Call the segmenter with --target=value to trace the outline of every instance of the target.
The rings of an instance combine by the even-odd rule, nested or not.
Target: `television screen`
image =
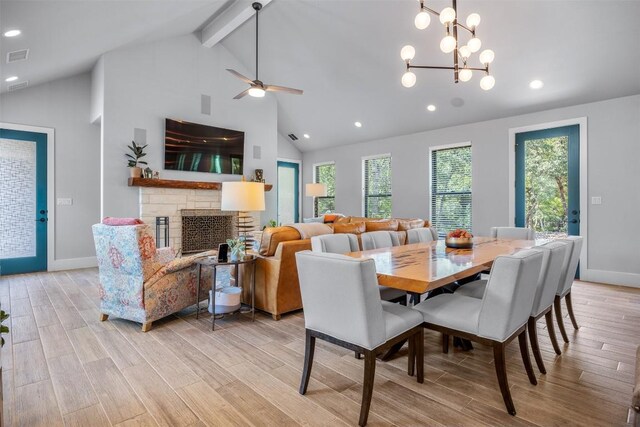
[[[216,173],[223,174],[243,174],[244,132],[192,123],[178,120],[166,119],[165,134],[165,169],[172,170]]]

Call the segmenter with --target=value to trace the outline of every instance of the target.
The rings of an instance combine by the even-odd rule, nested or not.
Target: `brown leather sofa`
[[[296,251],[311,250],[310,238],[302,239],[301,234],[298,228],[304,229],[306,224],[296,224],[292,226],[268,227],[263,231],[259,253],[259,257],[256,262],[256,288],[255,303],[257,309],[270,313],[275,320],[279,320],[282,314],[301,309],[302,305],[295,255]],[[387,219],[383,220],[357,217],[346,217],[337,219],[333,224],[326,225],[326,231],[319,234],[340,233],[350,233],[358,235],[370,231],[388,230],[397,232],[401,243],[404,244],[406,240],[406,230],[414,228],[428,227],[430,222],[419,219]],[[250,295],[245,293],[245,299]]]

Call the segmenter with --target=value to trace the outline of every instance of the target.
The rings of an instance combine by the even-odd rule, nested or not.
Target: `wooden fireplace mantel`
[[[222,186],[221,182],[184,181],[180,180],[153,179],[144,178],[128,178],[128,186],[149,187],[165,188],[186,189],[213,190],[221,190]],[[272,188],[272,184],[265,184],[265,191],[270,191]]]

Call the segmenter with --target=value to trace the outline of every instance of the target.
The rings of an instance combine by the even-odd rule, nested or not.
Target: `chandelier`
[[[494,60],[495,54],[491,49],[483,50],[479,55],[479,60],[483,67],[472,67],[468,65],[471,54],[480,50],[482,42],[476,35],[476,29],[480,22],[480,15],[472,12],[466,19],[466,26],[458,21],[456,0],[452,0],[452,7],[446,7],[439,13],[425,5],[424,0],[420,0],[420,10],[414,21],[416,27],[421,30],[425,29],[429,26],[431,19],[430,14],[437,16],[445,28],[445,36],[440,43],[440,50],[445,53],[453,53],[453,66],[440,66],[412,65],[411,61],[415,55],[415,48],[408,44],[401,49],[401,57],[406,63],[406,70],[401,80],[403,86],[409,88],[414,86],[416,82],[416,75],[410,70],[415,69],[436,69],[453,70],[455,83],[469,81],[472,77],[474,70],[486,73],[479,83],[482,89],[489,90],[495,86],[495,78],[489,74],[489,64]],[[458,29],[465,30],[470,34],[470,38],[465,45],[460,46],[459,42]]]

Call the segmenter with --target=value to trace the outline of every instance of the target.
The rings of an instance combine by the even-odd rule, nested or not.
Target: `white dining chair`
[[[434,228],[425,227],[412,229],[407,230],[407,244],[420,243],[427,243],[433,241],[438,241],[438,236],[437,232]]]
[[[552,317],[552,309],[561,276],[568,245],[564,242],[554,241],[541,246],[537,246],[531,249],[539,251],[543,254],[542,264],[539,278],[537,283],[533,306],[528,321],[529,338],[536,363],[541,373],[546,374],[546,370],[540,349],[537,333],[537,320],[545,315],[548,332],[553,347],[557,355],[561,354],[555,334]],[[456,290],[455,294],[479,298],[483,298],[487,283],[487,280],[478,280],[464,285]]]
[[[565,343],[569,343],[568,337],[564,325],[564,321],[561,308],[561,301],[564,298],[568,313],[573,326],[575,330],[579,329],[573,310],[571,295],[571,289],[573,284],[577,269],[583,244],[583,238],[580,236],[568,236],[567,238],[558,240],[566,243],[571,246],[570,255],[567,256],[560,283],[554,301],[554,307],[557,323],[561,334]]]
[[[496,257],[482,300],[456,293],[439,295],[422,302],[413,308],[422,313],[425,327],[443,333],[443,352],[448,352],[449,335],[471,340],[493,347],[494,361],[498,381],[505,405],[509,414],[515,415],[516,411],[510,393],[507,377],[505,348],[509,342],[518,337],[521,354],[530,383],[537,384],[529,356],[527,341],[527,324],[532,308],[541,267],[543,255],[540,251],[524,250],[513,255]]]
[[[376,265],[372,259],[358,259],[343,255],[303,251],[296,253],[296,259],[303,305],[306,335],[305,358],[299,393],[305,395],[311,374],[316,339],[320,339],[354,351],[364,354],[364,376],[362,402],[359,421],[360,426],[366,425],[374,385],[376,357],[398,343],[409,339],[408,375],[416,375],[418,383],[423,383],[424,349],[424,330],[422,326],[423,316],[417,311],[397,304],[381,301],[377,287]]]
[[[491,237],[503,239],[531,240],[535,240],[535,232],[532,228],[514,227],[491,227]]]
[[[366,251],[367,250],[380,249],[398,246],[400,246],[400,242],[397,234],[392,231],[374,231],[372,232],[366,232],[361,234],[361,240],[362,250]],[[406,305],[407,292],[401,290],[384,286],[380,287],[381,298],[386,301],[397,302]]]

